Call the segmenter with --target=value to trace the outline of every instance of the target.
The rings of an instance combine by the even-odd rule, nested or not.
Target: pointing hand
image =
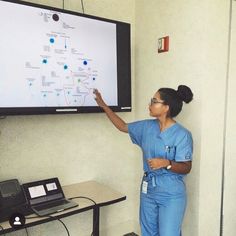
[[[94,89],[93,93],[95,94],[95,99],[98,105],[102,108],[105,108],[103,107],[107,106],[102,97],[100,93],[97,89]]]

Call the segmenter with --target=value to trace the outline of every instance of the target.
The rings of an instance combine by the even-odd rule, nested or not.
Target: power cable
[[[70,234],[68,229],[64,222],[60,219],[50,215],[47,216],[50,218],[52,218],[59,221],[64,227],[66,230],[68,236],[70,236]]]
[[[27,228],[25,228],[26,234],[28,236],[29,236],[29,234]]]
[[[81,3],[83,15],[85,13],[84,10],[84,5],[83,0],[81,0]]]
[[[89,200],[94,203],[95,206],[97,206],[97,203],[92,199],[88,197],[80,196],[75,197],[69,198],[69,200],[81,198],[79,199],[85,199]],[[98,219],[99,218],[95,218],[94,226],[95,224],[96,226]],[[92,231],[91,236],[94,236],[94,231]]]
[[[57,220],[63,225],[66,231],[68,236],[70,236],[69,230],[68,229],[64,222],[58,218],[50,215],[46,215],[48,216],[42,216],[44,217],[53,218],[51,219]],[[40,216],[35,216],[31,217],[27,217],[26,219],[30,219],[41,218]]]

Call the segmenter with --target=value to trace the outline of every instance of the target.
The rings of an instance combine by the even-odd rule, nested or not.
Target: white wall
[[[57,176],[63,185],[94,179],[111,187],[123,193],[127,196],[127,200],[112,206],[104,207],[101,211],[101,225],[102,235],[120,235],[136,230],[138,223],[138,200],[139,176],[141,172],[140,161],[140,155],[135,156],[135,150],[128,136],[117,131],[109,122],[104,114],[80,114],[76,115],[64,115],[24,116],[8,117],[0,121],[0,128],[1,132],[0,141],[0,181],[16,177],[22,182],[30,181]],[[132,47],[134,44],[134,19],[135,13],[134,0],[98,0],[100,1],[84,0],[85,13],[127,22],[131,23],[132,31]],[[92,213],[89,212],[70,217],[64,219],[72,235],[90,235],[92,227]],[[65,235],[63,228],[56,222],[54,222],[29,229],[31,236],[43,235]],[[65,8],[76,11],[82,12],[81,8],[80,1],[65,0]],[[43,1],[31,1],[33,2],[62,8],[62,1],[48,0]],[[128,121],[134,121],[134,112],[130,113],[122,113],[121,117]],[[134,74],[134,62],[132,62],[132,74]],[[134,58],[134,47],[132,49],[132,58]]]

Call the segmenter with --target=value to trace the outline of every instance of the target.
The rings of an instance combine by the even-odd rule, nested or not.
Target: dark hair
[[[183,100],[186,104],[187,103],[191,102],[193,98],[193,94],[190,88],[184,85],[179,85],[177,90],[175,90],[171,88],[160,88],[158,91],[160,94],[161,99],[164,101],[164,104],[169,105],[169,116],[171,117],[175,117],[181,112],[183,104]]]

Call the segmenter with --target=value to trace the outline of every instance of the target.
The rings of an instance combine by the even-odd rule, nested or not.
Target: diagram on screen
[[[95,82],[98,78],[98,70],[94,67],[93,58],[89,58],[85,53],[79,51],[73,43],[70,36],[63,32],[54,32],[53,31],[45,33],[45,41],[40,55],[36,55],[40,63],[39,68],[31,67],[32,63],[29,61],[26,62],[26,68],[33,74],[36,69],[38,76],[36,77],[30,77],[26,78],[32,98],[40,98],[42,105],[47,106],[47,104],[52,104],[54,100],[57,106],[82,106],[86,103],[86,98],[91,95],[95,86]],[[59,15],[55,13],[51,14],[40,14],[47,23],[50,19],[54,21],[60,21]],[[62,22],[64,28],[68,28],[69,26]],[[79,37],[77,41],[78,45],[80,42]]]
[[[35,106],[56,107],[60,106],[64,107],[73,106],[98,106],[94,100],[93,89],[95,88],[99,89],[107,99],[108,105],[117,105],[117,66],[116,43],[116,28],[115,24],[93,20],[83,17],[53,11],[34,8],[25,8],[25,18],[17,17],[17,10],[14,14],[18,23],[17,29],[11,20],[4,30],[10,33],[4,35],[1,40],[3,45],[11,45],[11,49],[14,53],[14,57],[9,54],[9,48],[2,46],[1,50],[4,55],[9,55],[4,58],[4,62],[10,68],[4,67],[3,76],[8,77],[8,83],[1,84],[0,92],[3,96],[7,96],[7,92],[13,94],[11,101],[19,106],[29,105],[33,107]],[[23,34],[19,26],[24,27],[24,32],[29,32]],[[13,80],[16,75],[16,70],[20,72],[17,74],[18,80]],[[22,44],[16,44],[16,40]],[[5,106],[11,106],[11,104],[5,104]],[[14,64],[14,70],[11,68]],[[18,95],[21,90],[21,96]]]

